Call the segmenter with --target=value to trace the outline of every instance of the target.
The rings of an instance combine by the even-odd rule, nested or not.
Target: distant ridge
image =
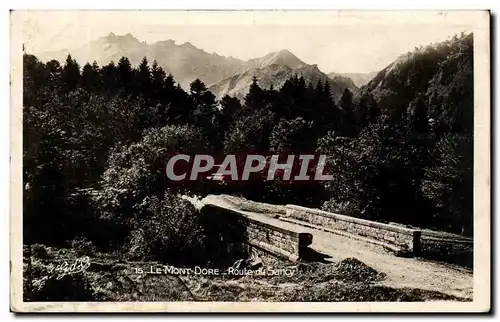
[[[107,64],[111,61],[117,62],[123,56],[127,57],[133,65],[138,65],[144,56],[152,63],[154,59],[167,73],[171,73],[176,81],[184,88],[188,89],[191,82],[198,78],[203,81],[218,98],[228,94],[241,98],[246,92],[253,76],[257,76],[260,84],[264,87],[274,86],[278,88],[283,84],[285,80],[295,74],[304,76],[306,81],[315,83],[319,80],[330,83],[333,95],[340,95],[346,87],[353,91],[357,91],[357,86],[351,81],[342,78],[332,79],[318,69],[317,65],[308,65],[287,49],[272,52],[261,57],[245,61],[232,57],[227,57],[214,53],[209,53],[195,46],[189,42],[178,44],[173,40],[169,39],[149,44],[140,41],[131,34],[115,35],[112,31],[108,35],[87,43],[75,49],[65,49],[57,51],[34,53],[43,61],[55,59],[63,63],[69,53],[81,65],[95,60],[101,66]]]
[[[376,72],[364,73],[337,73],[333,72],[328,74],[329,77],[333,79],[336,77],[343,77],[348,78],[358,87],[360,87],[366,84],[377,75],[378,71],[374,71]]]

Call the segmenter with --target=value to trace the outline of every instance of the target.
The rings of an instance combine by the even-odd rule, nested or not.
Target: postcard
[[[11,311],[20,312],[484,312],[490,311],[490,11],[225,11],[181,10],[47,11],[13,10],[11,14]]]

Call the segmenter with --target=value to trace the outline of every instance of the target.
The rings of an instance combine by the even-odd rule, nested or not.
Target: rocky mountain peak
[[[104,36],[104,40],[109,43],[129,44],[138,44],[141,42],[136,38],[132,35],[133,34],[128,33],[122,36],[118,35],[119,36],[116,35],[112,32],[110,32],[105,38]]]
[[[198,48],[194,46],[194,45],[189,42],[186,42],[180,45],[180,47],[186,48],[197,49],[198,49]]]
[[[267,56],[270,56],[268,62],[267,60],[266,65],[276,64],[288,66],[292,68],[296,68],[305,64],[303,61],[302,61],[295,55],[287,49],[283,49],[281,50],[270,54]]]

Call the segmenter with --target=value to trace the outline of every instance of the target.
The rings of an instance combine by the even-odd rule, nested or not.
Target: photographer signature
[[[87,256],[83,256],[85,257],[78,258],[73,261],[75,262],[70,263],[67,261],[62,262],[64,263],[59,264],[54,267],[53,272],[56,273],[56,279],[61,279],[65,276],[71,274],[82,272],[83,272],[89,268],[91,264],[90,262],[90,258]]]

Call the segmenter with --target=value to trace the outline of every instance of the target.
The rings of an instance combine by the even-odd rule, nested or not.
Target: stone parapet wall
[[[459,236],[454,238],[439,238],[432,234],[427,234],[423,233],[420,242],[420,251],[418,255],[425,258],[442,261],[469,267],[472,268],[473,262],[473,249],[474,251],[473,239]]]
[[[471,238],[445,232],[416,229],[409,228],[342,215],[316,209],[293,205],[286,205],[286,216],[290,218],[306,222],[334,230],[346,232],[351,234],[369,238],[378,241],[395,246],[407,253],[411,253],[415,256],[461,264],[468,263],[472,263],[473,245],[473,239]]]
[[[285,205],[286,212],[280,214],[281,219],[261,213],[255,213],[237,209],[223,205],[209,203],[205,205],[201,210],[207,214],[206,228],[215,247],[222,255],[227,253],[225,246],[230,244],[239,245],[245,244],[275,256],[293,261],[304,257],[307,251],[307,246],[312,243],[312,234],[301,231],[299,222],[304,222],[303,226],[322,228],[331,232],[362,240],[383,246],[399,255],[410,255],[454,263],[467,266],[472,266],[473,239],[445,232],[424,230],[377,222],[294,205]]]
[[[203,210],[210,213],[211,221],[218,221],[217,227],[223,239],[231,243],[238,242],[245,243],[270,253],[275,256],[293,261],[297,260],[301,257],[303,249],[312,243],[312,234],[302,232],[291,225],[287,225],[279,220],[260,214],[253,214],[233,209],[226,208],[214,205],[206,205]]]
[[[414,240],[418,234],[415,230],[367,220],[336,214],[320,210],[293,205],[286,205],[286,216],[295,219],[308,222],[316,225],[325,227],[334,230],[338,230],[345,231],[349,233],[381,241],[398,247],[405,251],[413,252]]]

